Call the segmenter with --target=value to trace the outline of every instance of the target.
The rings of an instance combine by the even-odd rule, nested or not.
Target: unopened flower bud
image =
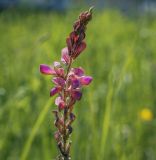
[[[61,141],[60,140],[60,134],[57,130],[54,134],[54,137],[57,142]]]
[[[69,124],[68,129],[68,134],[71,134],[73,130],[73,129]]]
[[[70,120],[73,121],[75,120],[76,116],[72,113],[70,113]]]

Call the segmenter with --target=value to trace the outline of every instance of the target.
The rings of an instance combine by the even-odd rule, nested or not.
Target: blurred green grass
[[[83,93],[83,99],[75,107],[75,111],[77,118],[74,125],[74,131],[72,137],[72,160],[156,160],[156,121],[155,116],[156,96],[155,92],[156,88],[156,22],[155,17],[144,16],[136,17],[127,17],[116,11],[106,11],[104,12],[95,12],[92,22],[88,25],[87,35],[86,39],[88,47],[75,63],[75,66],[81,66],[86,68],[86,74],[93,76],[94,80],[91,86],[85,89]],[[55,130],[53,123],[54,119],[51,112],[55,107],[53,103],[53,98],[49,99],[49,91],[52,86],[51,78],[43,76],[39,73],[39,64],[43,63],[50,64],[54,61],[60,59],[60,51],[66,45],[65,40],[72,28],[72,24],[77,16],[77,12],[71,12],[62,14],[50,13],[22,13],[5,11],[0,13],[0,114],[0,159],[3,160],[50,160],[55,158],[57,154],[56,144],[53,138],[53,133]],[[148,121],[142,120],[139,114],[144,108],[148,108],[153,114],[153,118]]]

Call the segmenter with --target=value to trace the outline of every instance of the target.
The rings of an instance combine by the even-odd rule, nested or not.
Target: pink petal
[[[80,100],[82,96],[82,93],[79,91],[72,91],[72,97],[76,100]]]
[[[56,75],[56,74],[55,70],[48,66],[49,65],[41,64],[40,67],[40,72],[47,75]]]
[[[56,94],[60,91],[60,88],[56,87],[55,87],[53,88],[52,88],[50,92],[50,96],[54,96]]]
[[[55,71],[58,76],[64,77],[64,69],[62,68],[55,68]]]
[[[55,100],[55,104],[58,106],[61,100],[62,100],[61,97],[57,97]]]
[[[62,76],[60,77],[64,76],[64,70],[61,65],[60,62],[55,61],[53,64],[54,68],[54,70],[58,76]]]
[[[82,76],[80,79],[81,84],[84,85],[89,85],[91,83],[92,79],[92,77],[88,76]]]
[[[61,67],[60,62],[54,61],[53,66],[56,67],[60,67],[60,65]]]
[[[65,107],[65,103],[62,99],[61,97],[57,97],[55,100],[55,104],[60,108],[58,109],[64,109]]]
[[[72,70],[74,73],[75,74],[78,76],[83,76],[84,74],[84,69],[80,67],[78,68],[72,68]]]
[[[62,53],[61,60],[63,63],[68,64],[70,63],[70,59],[69,52],[67,47],[66,47],[62,49]]]
[[[79,87],[80,87],[80,84],[79,80],[75,78],[76,79],[71,80],[72,88],[75,89]]]
[[[62,87],[65,85],[65,80],[63,78],[59,77],[55,77],[54,76],[53,81],[56,85],[58,85]]]

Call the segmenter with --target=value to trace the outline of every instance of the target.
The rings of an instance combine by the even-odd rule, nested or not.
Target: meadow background
[[[73,125],[74,129],[72,136],[72,153],[71,155],[73,160],[156,160],[156,118],[155,116],[156,110],[156,17],[149,14],[144,14],[136,16],[127,16],[115,10],[109,10],[99,11],[95,10],[92,21],[88,26],[86,41],[88,46],[75,62],[75,66],[81,66],[85,68],[86,74],[93,76],[94,80],[90,86],[84,89],[82,100],[77,103],[74,110],[77,118]],[[55,108],[54,99],[49,97],[49,91],[52,86],[51,77],[41,75],[39,71],[39,66],[41,63],[50,64],[55,61],[60,59],[61,49],[66,46],[65,40],[72,29],[72,25],[79,13],[82,9],[62,13],[50,12],[33,12],[11,11],[5,10],[0,13],[0,160],[51,160],[55,158],[58,153],[53,135],[55,128],[53,124],[54,119],[52,113]]]

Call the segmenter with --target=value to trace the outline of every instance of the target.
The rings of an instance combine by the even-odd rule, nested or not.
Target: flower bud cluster
[[[43,74],[48,75],[52,75],[52,81],[55,86],[50,90],[50,96],[58,95],[57,96],[55,100],[55,103],[58,108],[57,110],[53,112],[55,116],[55,120],[54,125],[56,126],[57,130],[54,135],[55,138],[57,142],[58,147],[62,156],[62,159],[69,159],[71,142],[69,139],[71,134],[73,130],[71,126],[76,117],[73,112],[73,108],[75,103],[81,99],[82,95],[82,90],[83,86],[86,86],[90,84],[92,80],[92,77],[88,76],[85,75],[84,70],[82,67],[74,68],[71,67],[74,61],[86,47],[86,43],[85,42],[84,43],[86,26],[91,19],[92,18],[92,14],[91,10],[81,13],[78,19],[74,24],[73,27],[73,31],[70,33],[68,38],[66,39],[67,47],[63,48],[61,52],[61,61],[59,62],[54,62],[52,66],[50,66],[43,64],[40,65],[40,72]]]

